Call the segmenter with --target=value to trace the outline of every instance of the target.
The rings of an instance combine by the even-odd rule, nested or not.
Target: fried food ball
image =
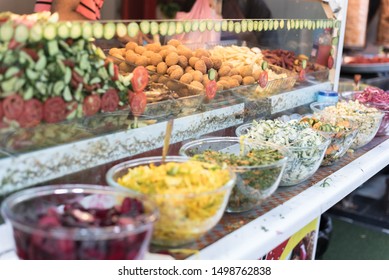
[[[179,40],[175,39],[172,39],[168,41],[167,45],[173,45],[171,46],[177,47],[182,44]]]
[[[214,66],[212,61],[209,57],[203,56],[202,55],[201,60],[203,60],[207,68],[207,70],[211,69]]]
[[[203,80],[203,73],[197,70],[196,70],[191,73],[193,77],[193,80],[196,81],[197,81],[201,83]]]
[[[240,85],[242,83],[243,77],[239,75],[234,75],[232,76],[231,77],[231,78],[236,79],[239,83]]]
[[[254,70],[252,75],[255,81],[258,81],[260,76],[260,73],[263,72],[259,69],[255,69],[257,70]]]
[[[127,62],[123,62],[119,64],[119,71],[126,73],[130,73],[132,69],[133,68],[126,63]]]
[[[159,64],[158,62],[157,69],[157,73],[164,75],[167,71],[168,68],[165,62],[160,62]]]
[[[118,53],[115,53],[111,55],[113,59],[112,59],[115,64],[119,64],[123,62],[124,59],[125,61],[125,59],[122,55]]]
[[[229,88],[239,87],[240,86],[239,82],[235,79],[230,79],[227,81],[229,85]]]
[[[178,65],[182,67],[184,70],[188,65],[189,64],[188,60],[185,56],[181,55],[179,57]]]
[[[153,74],[155,75],[150,75],[150,82],[154,82],[154,83],[158,82],[159,76],[160,75]]]
[[[220,87],[222,87],[223,90],[225,90],[230,88],[230,83],[229,85],[228,81],[224,80],[221,80],[217,82],[217,86]]]
[[[240,75],[240,73],[238,69],[236,68],[231,68],[231,70],[229,74],[231,76],[236,75]]]
[[[147,57],[142,56],[138,56],[135,61],[135,64],[141,66],[145,66],[145,67],[149,64],[148,61]]]
[[[196,87],[200,89],[204,89],[204,87],[202,83],[198,81],[194,81],[196,80],[193,81],[189,84],[194,87]]]
[[[157,53],[153,53],[151,57],[150,58],[150,63],[155,66],[157,66],[160,62],[164,61],[163,60],[161,55]]]
[[[252,67],[248,65],[244,65],[246,66],[242,66],[239,70],[240,75],[244,78],[244,77],[249,76],[253,76],[253,74]]]
[[[148,44],[145,46],[146,50],[153,51],[154,53],[158,53],[161,49],[161,44],[156,42],[157,43],[152,43]]]
[[[160,56],[161,54],[162,59],[165,61],[166,58],[169,53],[169,51],[165,49],[166,50],[161,50],[159,53]]]
[[[171,75],[173,72],[174,71],[177,69],[182,68],[178,65],[175,65],[168,67],[167,72],[168,75]]]
[[[182,68],[180,67],[179,67],[173,71],[170,75],[170,78],[177,80],[179,80],[184,74],[184,72]]]
[[[203,81],[202,82],[205,87],[209,81],[210,82],[209,78],[207,74],[204,74],[203,77]]]
[[[222,60],[218,58],[214,57],[211,57],[211,59],[213,63],[213,67],[215,70],[219,70],[222,65]]]
[[[109,51],[109,55],[120,54],[121,55],[122,54],[122,50],[118,48],[111,48]]]
[[[194,52],[194,56],[200,58],[203,56],[208,57],[210,57],[210,52],[204,49],[200,48],[198,50],[197,48]]]
[[[154,55],[154,52],[147,50],[146,50],[142,53],[142,57],[143,56],[150,58]]]
[[[189,64],[192,68],[196,68],[195,67],[196,62],[200,59],[194,56],[193,56],[192,57],[191,56],[189,60]]]
[[[193,77],[191,73],[186,73],[180,78],[180,82],[187,84],[189,84],[193,81]]]
[[[189,60],[193,55],[193,54],[192,50],[187,47],[183,45],[179,45],[177,48],[177,52],[179,55],[183,55],[184,56]]]
[[[255,80],[253,76],[247,76],[243,78],[243,85],[247,85],[254,84],[256,80]]]
[[[125,45],[125,49],[128,50],[133,50],[133,52],[138,45],[136,42],[129,42]]]
[[[223,85],[219,82],[217,82],[216,86],[217,84],[217,91],[222,91],[224,89]]]
[[[130,63],[135,64],[136,60],[136,59],[140,56],[131,50],[128,50],[126,53],[125,60]]]
[[[218,72],[218,74],[220,77],[227,76],[230,74],[231,70],[231,68],[230,67],[226,65],[222,65]]]
[[[171,52],[166,56],[165,61],[168,66],[177,65],[178,61],[179,61],[179,57],[177,53],[175,52]]]
[[[135,46],[134,52],[141,55],[146,51],[146,48],[142,46],[137,46],[136,48]]]
[[[199,71],[203,73],[204,74],[208,73],[207,72],[207,67],[204,61],[200,59],[195,63],[195,65],[194,69]]]
[[[156,72],[156,66],[152,65],[148,65],[147,67],[146,65],[146,69],[153,72]]]
[[[190,73],[194,71],[195,71],[191,66],[187,66],[185,69],[185,73]]]
[[[169,52],[177,52],[177,48],[172,45],[163,45],[162,47],[161,45],[161,50],[167,50]]]

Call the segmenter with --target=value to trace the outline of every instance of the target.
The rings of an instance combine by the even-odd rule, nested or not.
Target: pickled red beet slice
[[[266,71],[262,71],[259,76],[258,83],[261,88],[265,88],[267,86],[268,82],[268,72]]]
[[[213,81],[209,81],[206,86],[206,95],[209,100],[211,100],[215,97],[217,90],[217,84],[215,80],[211,80]]]
[[[132,88],[134,92],[140,92],[144,90],[147,85],[149,81],[149,76],[148,72],[146,68],[142,66],[137,66],[139,67],[136,67],[132,73],[133,73],[133,78],[132,76],[131,82]]]

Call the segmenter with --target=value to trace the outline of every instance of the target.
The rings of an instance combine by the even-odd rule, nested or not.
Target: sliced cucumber
[[[182,34],[184,31],[184,24],[181,22],[176,22],[176,34]]]
[[[82,37],[85,39],[91,39],[93,36],[93,28],[91,23],[89,22],[84,22],[82,25]]]
[[[37,23],[33,25],[30,30],[30,38],[29,38],[31,42],[36,42],[41,41],[41,40],[43,36],[43,29],[41,24]]]
[[[258,21],[258,25],[257,29],[258,31],[262,31],[264,28],[264,22],[262,21]]]
[[[10,25],[12,24],[7,22],[7,23],[1,25],[0,28],[0,40],[3,41],[7,42],[11,40],[13,38],[14,34],[14,29],[12,25]]]
[[[104,33],[103,35],[104,39],[109,40],[110,40],[115,36],[116,32],[116,27],[114,23],[113,22],[109,22],[105,24],[104,25]]]
[[[308,21],[306,18],[304,21],[304,26],[303,24],[304,28],[308,28]]]
[[[93,32],[93,37],[97,39],[101,39],[103,36],[104,32],[104,28],[102,24],[103,23],[98,22],[94,22],[92,26]]]
[[[314,31],[317,27],[315,21],[312,21],[312,28]]]
[[[215,25],[213,20],[207,20],[206,22],[206,26],[208,31],[212,31],[214,29],[214,25]]]
[[[228,30],[229,32],[233,32],[234,30],[234,23],[231,19],[229,22],[228,20]]]
[[[221,30],[225,32],[226,31],[228,30],[228,21],[227,20],[223,20],[221,23]]]
[[[27,89],[23,90],[23,99],[26,101],[31,99],[31,97],[32,99],[34,95],[34,91],[33,87],[29,86],[28,85]]]
[[[291,23],[289,19],[287,22],[287,30],[290,30],[291,28]]]
[[[20,72],[18,71],[20,71],[18,67],[14,66],[12,66],[5,72],[4,77],[6,79],[8,79],[12,77],[18,73]]]
[[[66,39],[70,37],[70,24],[67,22],[62,22],[58,24],[57,31],[59,37],[63,39]]]
[[[304,21],[301,19],[299,25],[301,30],[302,29],[304,28]]]
[[[216,32],[220,32],[221,30],[221,25],[222,25],[221,21],[216,21],[214,24],[214,31]]]
[[[34,81],[38,79],[40,75],[40,73],[28,68],[27,70],[26,68],[26,72],[25,72],[28,79],[32,81]]]
[[[170,36],[172,36],[176,34],[176,23],[174,21],[170,21],[172,22],[169,22],[168,27],[168,31],[167,35]]]
[[[20,78],[18,79],[17,79],[16,83],[15,81],[14,90],[15,92],[19,92],[21,88],[25,85],[26,80],[21,78]]]
[[[163,36],[166,36],[168,32],[168,23],[166,22],[161,22],[159,25],[159,34]]]
[[[295,27],[295,20],[291,20],[290,23],[291,30],[292,29],[296,28]]]
[[[63,99],[67,102],[69,102],[73,100],[73,99],[70,88],[67,86],[66,86],[63,91],[62,94]]]
[[[1,87],[4,93],[13,92],[15,92],[15,85],[17,81],[19,78],[15,76],[11,78],[6,80],[3,80],[1,84]]]
[[[248,20],[247,23],[247,31],[251,32],[252,31],[254,30],[254,24],[252,20]]]
[[[285,27],[285,21],[284,20],[280,20],[279,26],[281,30],[282,29]]]
[[[241,23],[239,22],[235,22],[234,25],[234,31],[237,35],[238,34],[241,32]]]
[[[40,55],[39,59],[38,60],[35,65],[35,70],[40,71],[41,71],[46,68],[47,63],[47,59],[45,55]]]
[[[48,53],[50,56],[54,56],[59,53],[59,49],[58,42],[56,40],[52,40],[47,42],[47,47]]]
[[[258,31],[258,29],[259,21],[254,21],[253,24],[253,29],[254,31]]]
[[[185,21],[184,24],[184,29],[185,33],[189,33],[191,30],[192,26],[191,21]]]
[[[52,40],[56,38],[57,34],[57,29],[55,24],[51,23],[50,23],[45,26],[44,25],[43,36],[46,40]]]
[[[120,22],[116,24],[116,34],[119,38],[123,37],[127,35],[127,28],[125,24],[121,22]]]
[[[132,37],[136,37],[138,35],[139,31],[139,25],[135,22],[131,22],[127,27],[128,32],[128,36]]]
[[[295,26],[294,27],[295,29],[299,29],[299,21],[297,21],[299,20],[295,21]]]
[[[69,84],[71,80],[72,76],[72,70],[70,68],[66,68],[65,74],[64,77],[64,82],[65,84]]]
[[[149,21],[143,20],[145,21],[141,21],[139,25],[140,27],[141,32],[144,34],[149,34],[150,32],[150,25]]]
[[[63,91],[64,91],[65,85],[64,81],[56,81],[54,85],[52,91],[56,96],[60,96]]]
[[[193,20],[192,23],[191,29],[194,33],[195,32],[199,30],[199,21],[197,20]]]
[[[70,37],[73,39],[77,39],[81,37],[82,35],[82,28],[80,23],[76,22],[72,22],[72,24],[70,30]]]
[[[15,40],[18,42],[23,43],[27,41],[29,37],[29,29],[23,24],[19,24],[15,29]]]
[[[241,30],[242,32],[246,32],[248,28],[248,24],[247,20],[242,20],[241,25]]]
[[[279,26],[279,21],[278,20],[274,20],[274,30],[278,30]]]
[[[207,28],[207,22],[203,20],[204,21],[200,21],[199,26],[199,31],[201,32],[205,32]]]
[[[159,32],[159,24],[157,22],[153,21],[150,24],[150,31],[151,35],[157,35]]]
[[[311,30],[313,25],[312,26],[312,22],[313,21],[309,20],[307,26],[309,30]]]
[[[268,29],[271,30],[273,30],[274,26],[274,24],[273,20],[270,20],[268,25]]]

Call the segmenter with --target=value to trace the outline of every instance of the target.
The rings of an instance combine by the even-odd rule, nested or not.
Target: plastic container
[[[150,242],[153,225],[159,216],[155,203],[143,196],[137,195],[107,187],[90,185],[52,185],[20,191],[8,197],[2,204],[2,215],[12,225],[17,254],[20,259],[31,260],[122,260],[143,259]]]
[[[203,160],[219,163],[221,159],[230,166],[237,176],[236,183],[230,196],[226,211],[232,213],[242,212],[250,210],[256,206],[260,205],[263,201],[275,192],[279,185],[282,174],[286,164],[289,152],[286,148],[261,141],[256,141],[249,139],[242,140],[238,137],[211,137],[197,140],[184,144],[178,152],[182,155],[192,157],[199,157]],[[262,151],[268,155],[273,155],[276,159],[270,162],[259,153],[255,153],[255,151]],[[262,164],[247,164],[248,159],[259,162],[265,162]],[[240,165],[239,162],[243,162],[244,160],[245,164]],[[270,153],[269,151],[275,151]]]
[[[339,97],[337,92],[333,91],[319,91],[317,94],[317,102],[323,102],[334,103],[338,102]]]
[[[162,157],[151,157],[136,159],[121,163],[111,168],[106,175],[107,182],[113,187],[133,193],[143,193],[155,201],[159,209],[160,217],[155,225],[151,243],[166,247],[175,247],[190,243],[200,238],[218,223],[224,212],[232,189],[235,183],[236,176],[230,169],[221,169],[215,165],[199,167],[198,163],[182,165],[189,162],[189,157],[167,156],[163,163]],[[165,169],[158,169],[161,165]],[[191,182],[188,186],[187,179]]]

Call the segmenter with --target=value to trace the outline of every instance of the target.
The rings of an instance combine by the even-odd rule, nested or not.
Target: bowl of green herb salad
[[[275,192],[279,185],[287,160],[289,153],[287,149],[280,146],[265,142],[251,139],[245,139],[237,137],[213,137],[195,140],[184,144],[179,151],[180,155],[190,157],[195,160],[214,163],[223,166],[228,166],[237,176],[236,184],[233,188],[227,205],[226,212],[236,213],[248,211],[261,204],[267,198]]]

